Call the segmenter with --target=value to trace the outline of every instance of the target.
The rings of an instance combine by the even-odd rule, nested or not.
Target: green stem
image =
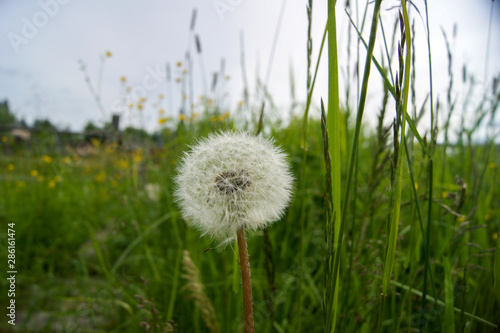
[[[404,143],[405,139],[407,107],[408,103],[409,85],[411,61],[411,39],[408,15],[406,5],[406,1],[402,0],[402,5],[405,28],[405,35],[407,47],[406,48],[405,71],[404,75],[403,98],[403,104],[401,110],[402,115],[401,130],[401,136],[398,154],[398,163],[397,177],[395,180],[396,187],[395,192],[393,211],[390,222],[390,228],[389,239],[383,275],[382,292],[383,296],[387,295],[387,292],[393,271],[398,231],[401,203],[401,197],[403,176],[403,151],[405,147]]]
[[[428,198],[428,208],[427,227],[426,232],[427,236],[424,240],[425,244],[425,257],[424,276],[423,293],[421,309],[422,318],[426,307],[427,293],[427,275],[429,271],[429,248],[431,232],[432,209],[433,193],[433,175],[434,131],[434,121],[433,114],[434,116],[433,88],[432,71],[431,52],[430,41],[429,18],[427,0],[424,0],[426,13],[427,35],[429,68],[430,86],[430,120],[431,124],[430,135],[431,136],[430,151],[431,156],[429,162],[429,169]],[[422,331],[424,327],[420,326],[420,330]]]

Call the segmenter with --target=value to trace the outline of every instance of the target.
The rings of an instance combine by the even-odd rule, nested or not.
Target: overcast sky
[[[31,122],[38,118],[47,118],[58,125],[79,131],[89,120],[98,123],[123,110],[119,105],[128,86],[136,102],[142,96],[147,98],[143,110],[145,127],[150,130],[158,129],[158,110],[164,107],[167,116],[177,116],[182,99],[181,84],[174,81],[186,69],[185,54],[189,49],[192,58],[194,85],[193,99],[198,103],[200,95],[216,96],[225,109],[234,112],[242,98],[243,84],[240,60],[240,35],[244,36],[245,66],[251,93],[255,92],[256,77],[266,81],[273,42],[282,8],[283,15],[268,83],[269,91],[282,114],[288,114],[290,106],[290,68],[293,68],[297,98],[300,103],[306,100],[306,40],[307,32],[306,1],[222,0],[148,0],[144,1],[122,0],[0,0],[0,100],[7,99],[17,116]],[[487,35],[491,4],[491,0],[430,0],[429,4],[435,88],[436,95],[444,99],[448,79],[446,47],[441,29],[445,31],[450,41],[453,55],[456,95],[466,91],[461,83],[462,67],[466,63],[468,72],[474,75],[480,84],[484,83],[485,73],[488,82],[500,72],[500,5],[495,1],[490,41],[489,59],[486,66]],[[419,12],[411,9],[410,14],[415,21],[416,35],[417,101],[422,102],[428,90],[427,48],[425,42],[425,13],[423,0],[414,0]],[[356,44],[347,45],[348,21],[343,0],[337,1],[340,72],[345,73],[348,61],[353,66],[356,53]],[[313,1],[313,65],[316,61],[326,18],[326,1]],[[376,107],[381,104],[380,77],[372,66],[366,118],[369,123],[375,119]],[[79,61],[84,61],[92,86],[97,89],[99,68],[104,57],[101,93],[104,116],[98,108],[86,83]],[[386,33],[390,36],[397,11],[393,9],[400,1],[384,0],[381,15]],[[313,100],[317,107],[320,97],[327,98],[327,60],[324,56]],[[219,80],[216,93],[211,93],[212,73],[220,71],[222,58],[225,62],[225,73],[229,79]],[[123,121],[138,126],[143,126],[135,108]],[[169,87],[165,78],[165,65],[171,65],[172,81]],[[381,58],[382,40],[379,35],[375,49],[376,56]],[[201,43],[202,55],[197,54],[194,39],[197,34]],[[194,8],[197,12],[193,33],[190,28]],[[340,90],[343,97],[346,79],[343,75]],[[355,3],[351,0],[353,18],[357,17]],[[364,10],[365,2],[359,1],[360,11]],[[475,96],[483,96],[480,85]],[[347,59],[348,46],[351,51],[351,60]],[[357,102],[353,99],[349,104],[354,108]],[[126,83],[119,82],[122,76],[126,77]],[[456,39],[452,42],[455,23]],[[368,39],[368,28],[362,34]],[[167,98],[157,100],[160,93]],[[181,67],[175,66],[178,61],[183,62]],[[112,57],[105,57],[108,50]]]

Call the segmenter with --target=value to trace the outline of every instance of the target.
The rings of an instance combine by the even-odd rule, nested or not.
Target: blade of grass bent
[[[464,311],[460,308],[454,307],[454,311],[458,313],[462,313],[467,317],[494,328],[499,327],[495,324],[483,318],[477,316],[471,313]],[[419,297],[423,297],[423,293],[421,291],[396,281],[392,280],[390,283],[395,286],[402,289],[409,291],[415,295]],[[437,299],[427,294],[426,299],[430,302],[432,302],[444,308],[446,303],[439,299]]]
[[[111,274],[116,274],[116,272],[130,252],[138,245],[139,245],[141,241],[151,233],[156,230],[157,227],[169,219],[173,214],[169,213],[163,216],[159,219],[150,225],[148,229],[147,229],[141,234],[124,250],[120,256],[116,261],[111,270]]]

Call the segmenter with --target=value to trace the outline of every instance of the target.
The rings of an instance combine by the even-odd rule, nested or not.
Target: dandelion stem
[[[237,238],[238,248],[240,260],[240,265],[242,280],[243,301],[244,321],[244,333],[254,333],[253,305],[252,290],[251,281],[250,266],[248,256],[247,245],[245,235],[244,226],[237,231]]]

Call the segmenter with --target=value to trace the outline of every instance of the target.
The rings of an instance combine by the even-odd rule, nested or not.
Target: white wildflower
[[[209,136],[197,144],[184,156],[179,167],[176,179],[177,188],[175,194],[183,215],[188,224],[200,230],[204,234],[220,240],[234,239],[238,229],[244,227],[251,230],[261,229],[281,218],[290,200],[293,180],[285,154],[269,140],[244,133],[227,132]]]

